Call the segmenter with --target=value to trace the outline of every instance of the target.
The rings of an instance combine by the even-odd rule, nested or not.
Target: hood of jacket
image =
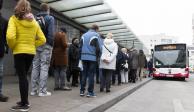
[[[22,26],[25,27],[29,27],[27,28],[33,27],[36,23],[35,19],[34,19],[31,21],[25,19],[21,20],[20,20],[15,16],[13,16],[13,18],[15,21],[16,22]]]
[[[104,40],[104,44],[107,45],[113,44],[114,42],[114,40],[113,39],[109,39],[105,38]]]

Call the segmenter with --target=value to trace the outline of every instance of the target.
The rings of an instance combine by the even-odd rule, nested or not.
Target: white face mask
[[[49,14],[50,14],[50,9],[46,12]]]
[[[80,43],[79,42],[79,40],[77,39],[73,42],[76,44]]]

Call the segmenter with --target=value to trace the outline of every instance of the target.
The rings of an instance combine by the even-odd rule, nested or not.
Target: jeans
[[[96,68],[96,74],[95,72],[96,76],[96,83],[99,83],[99,66],[97,62],[96,65],[97,63]]]
[[[81,87],[80,91],[85,91],[85,88],[87,79],[88,77],[88,85],[89,83],[88,87],[88,91],[89,93],[93,93],[94,87],[94,75],[96,68],[96,62],[94,61],[90,61],[82,60],[83,64],[83,69],[81,79]]]
[[[2,56],[0,59],[0,95],[2,95],[2,91],[3,77],[3,64],[4,58]]]
[[[18,73],[19,83],[19,87],[21,99],[21,103],[24,104],[22,105],[29,104],[28,99],[28,95],[29,85],[27,77],[27,74],[30,67],[31,66],[34,55],[26,54],[17,54],[13,56],[15,57],[14,58],[16,71]]]
[[[52,53],[52,46],[51,46],[47,44],[44,45],[37,48],[37,52],[34,58],[33,63],[32,69],[31,80],[32,92],[34,92],[38,91],[38,86],[39,88],[39,92],[41,93],[45,93],[47,90],[47,86],[48,72],[50,64],[51,57]]]
[[[55,88],[61,88],[67,85],[65,84],[66,82],[65,78],[66,80],[66,71],[67,67],[65,66],[55,66],[54,69],[55,83]]]

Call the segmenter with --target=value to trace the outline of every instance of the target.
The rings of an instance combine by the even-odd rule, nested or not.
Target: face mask
[[[76,39],[74,42],[75,45],[78,45],[79,44],[79,40]]]

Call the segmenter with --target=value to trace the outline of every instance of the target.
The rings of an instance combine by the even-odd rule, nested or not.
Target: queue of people
[[[1,19],[0,24],[2,28],[0,32],[2,37],[0,41],[0,62],[0,101],[7,102],[8,98],[2,94],[3,65],[3,57],[4,53],[7,53],[7,44],[13,53],[16,71],[18,75],[20,95],[21,100],[15,103],[17,104],[10,109],[14,111],[28,111],[30,107],[30,103],[28,98],[29,86],[29,82],[27,77],[30,66],[32,66],[31,77],[31,90],[30,95],[42,97],[52,95],[52,93],[47,90],[47,83],[49,67],[53,68],[55,83],[53,90],[71,91],[73,89],[68,84],[70,81],[72,87],[78,87],[80,84],[80,96],[97,97],[94,91],[95,79],[96,74],[96,82],[100,84],[99,92],[103,92],[105,88],[107,93],[111,92],[111,85],[118,83],[118,85],[126,84],[130,82],[135,83],[138,79],[142,80],[144,73],[144,68],[147,62],[142,49],[138,52],[135,48],[128,49],[119,47],[114,40],[112,33],[108,33],[105,37],[99,34],[99,27],[93,24],[91,28],[79,38],[73,38],[70,47],[68,44],[67,30],[62,26],[59,31],[55,32],[55,21],[54,17],[50,15],[50,9],[48,4],[44,3],[40,5],[41,12],[39,12],[35,17],[31,12],[30,2],[26,0],[19,0],[15,8],[14,13],[10,18],[8,24],[2,16],[0,16]],[[0,0],[0,7],[1,9],[3,0]],[[86,89],[87,82],[89,87]]]

